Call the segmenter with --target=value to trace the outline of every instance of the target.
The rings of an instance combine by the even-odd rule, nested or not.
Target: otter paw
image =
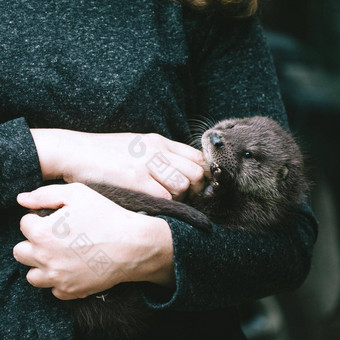
[[[214,173],[214,172],[218,170],[219,169],[220,169],[219,165],[216,163],[212,163],[210,166],[210,171],[213,175]]]
[[[218,164],[217,163],[213,163],[210,167],[210,172],[211,170],[212,176],[214,181],[218,179],[222,172],[222,171]]]

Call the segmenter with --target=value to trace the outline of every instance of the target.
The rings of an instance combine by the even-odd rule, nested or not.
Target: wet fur
[[[196,228],[208,231],[212,226],[212,221],[227,228],[245,229],[255,233],[283,228],[285,219],[293,215],[300,203],[304,200],[307,189],[304,173],[304,163],[298,147],[291,135],[271,119],[263,117],[224,120],[205,132],[202,137],[202,146],[206,161],[211,167],[213,176],[205,191],[189,199],[184,203],[157,198],[144,194],[102,184],[89,184],[90,187],[120,205],[130,210],[138,212],[142,211],[152,215],[164,215],[174,217],[186,222]],[[105,302],[97,298],[98,294],[74,301],[69,303],[75,313],[80,334],[82,338],[120,339],[135,339],[150,327],[155,316],[158,312],[150,310],[143,302],[134,284],[123,283],[107,291]],[[211,141],[211,133],[218,134],[223,144],[223,148],[216,148]],[[50,210],[36,212],[40,215],[51,214]],[[251,154],[250,158],[244,156],[247,152]]]

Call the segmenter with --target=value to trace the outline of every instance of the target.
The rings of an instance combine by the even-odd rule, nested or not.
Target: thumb
[[[58,209],[66,205],[65,200],[66,196],[64,185],[51,185],[47,186],[43,186],[31,192],[20,193],[17,197],[17,202],[21,205],[27,208],[36,210],[39,209],[49,208],[50,209]]]

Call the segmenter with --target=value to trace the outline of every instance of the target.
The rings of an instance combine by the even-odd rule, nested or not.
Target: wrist
[[[39,159],[42,175],[44,181],[48,180],[52,180],[60,178],[63,178],[64,167],[65,165],[64,159],[67,158],[66,153],[67,150],[64,146],[64,142],[66,138],[67,131],[59,129],[30,129],[37,151]]]
[[[135,269],[133,281],[147,281],[167,287],[172,288],[175,286],[175,279],[173,261],[173,251],[172,236],[170,228],[167,222],[160,218],[142,215],[141,217],[144,219],[145,223],[142,222],[136,234],[137,240],[137,246],[140,259],[143,259]]]

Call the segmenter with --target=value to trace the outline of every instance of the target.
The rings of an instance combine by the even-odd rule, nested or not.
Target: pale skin
[[[132,133],[104,134],[81,133],[75,131],[55,129],[32,129],[31,132],[35,142],[44,180],[62,178],[69,184],[65,185],[52,185],[40,188],[30,193],[19,194],[17,199],[19,204],[30,209],[59,209],[50,216],[42,217],[32,214],[25,215],[20,222],[20,228],[27,240],[19,243],[13,248],[13,254],[16,260],[30,267],[27,276],[27,281],[35,287],[52,288],[52,292],[58,299],[67,300],[85,297],[109,288],[121,282],[136,281],[147,281],[173,288],[175,284],[173,261],[173,251],[171,231],[166,221],[160,218],[147,216],[126,210],[81,183],[104,181],[111,184],[147,193],[158,197],[182,199],[188,191],[197,192],[201,190],[204,184],[204,160],[201,152],[184,144],[172,141],[156,134],[137,135]],[[149,159],[160,153],[168,171],[177,170],[185,179],[175,185],[147,166]],[[104,253],[109,262],[99,273],[90,268],[87,262],[99,251]],[[67,227],[61,237],[54,232],[53,225],[61,218],[65,219]],[[91,242],[91,247],[78,247],[74,241],[80,235],[85,235]],[[129,148],[134,141],[138,141],[137,146],[143,150],[137,157]]]

